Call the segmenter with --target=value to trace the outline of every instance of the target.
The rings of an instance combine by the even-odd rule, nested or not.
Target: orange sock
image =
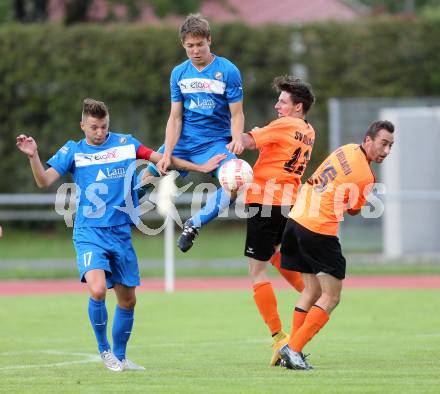
[[[280,273],[288,282],[291,286],[295,288],[300,294],[304,288],[304,284],[300,272],[292,271],[281,268],[281,254],[278,250],[272,257],[270,262]]]
[[[303,324],[297,331],[292,333],[289,343],[289,347],[293,350],[297,352],[301,352],[303,348],[319,331],[327,322],[329,320],[329,316],[327,312],[320,308],[314,305],[307,314],[307,315]]]
[[[277,308],[277,302],[276,297],[270,282],[260,282],[253,285],[254,292],[254,299],[260,313],[264,321],[270,330],[272,335],[278,333],[282,328],[280,319]]]
[[[292,320],[292,333],[296,333],[298,330],[303,324],[305,320],[308,313],[308,312],[296,307],[295,308]]]

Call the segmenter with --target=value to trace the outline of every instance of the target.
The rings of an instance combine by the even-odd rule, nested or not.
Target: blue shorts
[[[219,169],[223,163],[231,159],[237,159],[236,155],[228,151],[226,146],[230,141],[230,139],[221,139],[208,144],[204,144],[190,151],[184,148],[183,145],[178,143],[174,149],[172,155],[178,158],[190,161],[196,164],[202,164],[204,163],[217,154],[226,154],[227,156],[220,164],[215,171],[212,172],[212,175],[218,177],[218,173]],[[153,163],[148,166],[149,172],[156,176],[160,175]],[[182,177],[188,175],[188,171],[178,170],[178,171]],[[165,145],[162,145],[158,150],[158,152],[163,153],[165,149]]]
[[[107,288],[111,288],[116,284],[121,284],[128,287],[140,286],[140,277],[138,264],[136,255],[132,245],[130,224],[123,224],[123,225],[108,227],[86,227],[74,228],[73,233],[73,241],[77,255],[77,264],[81,281],[86,283],[85,276],[86,272],[93,270],[104,270],[106,274]]]

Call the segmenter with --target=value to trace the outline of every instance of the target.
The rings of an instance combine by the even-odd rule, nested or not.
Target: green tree
[[[14,0],[2,0],[4,1],[0,1],[0,24],[12,21],[14,18]]]
[[[13,4],[14,12],[14,19],[20,22],[44,22],[47,18],[47,14],[48,0],[14,0]]]
[[[179,1],[169,0],[150,0],[148,1],[154,8],[156,13],[159,17],[163,17],[169,14],[186,15],[199,9],[201,5],[201,0],[183,0]]]
[[[88,11],[92,4],[92,0],[67,0],[66,6],[65,23],[68,25],[76,23],[79,23],[87,21],[87,17]]]

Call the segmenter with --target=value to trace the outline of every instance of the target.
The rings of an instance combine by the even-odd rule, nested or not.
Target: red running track
[[[347,278],[344,282],[344,288],[367,289],[440,289],[440,276],[365,276],[361,277],[353,277]],[[70,280],[58,280],[0,281],[0,296],[15,295],[40,294],[69,293],[86,293],[88,288],[77,280],[68,279]],[[233,290],[242,290],[251,288],[250,280],[246,277],[231,277],[229,278],[181,278],[177,279],[175,284],[176,290],[186,291]],[[164,280],[161,278],[143,279],[138,291],[164,291]],[[276,278],[271,280],[275,288],[289,288],[289,284],[281,278]]]

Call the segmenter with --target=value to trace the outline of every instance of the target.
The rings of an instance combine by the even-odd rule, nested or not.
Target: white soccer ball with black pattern
[[[220,169],[218,178],[221,186],[228,192],[237,191],[249,184],[253,182],[253,172],[252,168],[246,161],[239,159],[231,159],[222,165]]]

